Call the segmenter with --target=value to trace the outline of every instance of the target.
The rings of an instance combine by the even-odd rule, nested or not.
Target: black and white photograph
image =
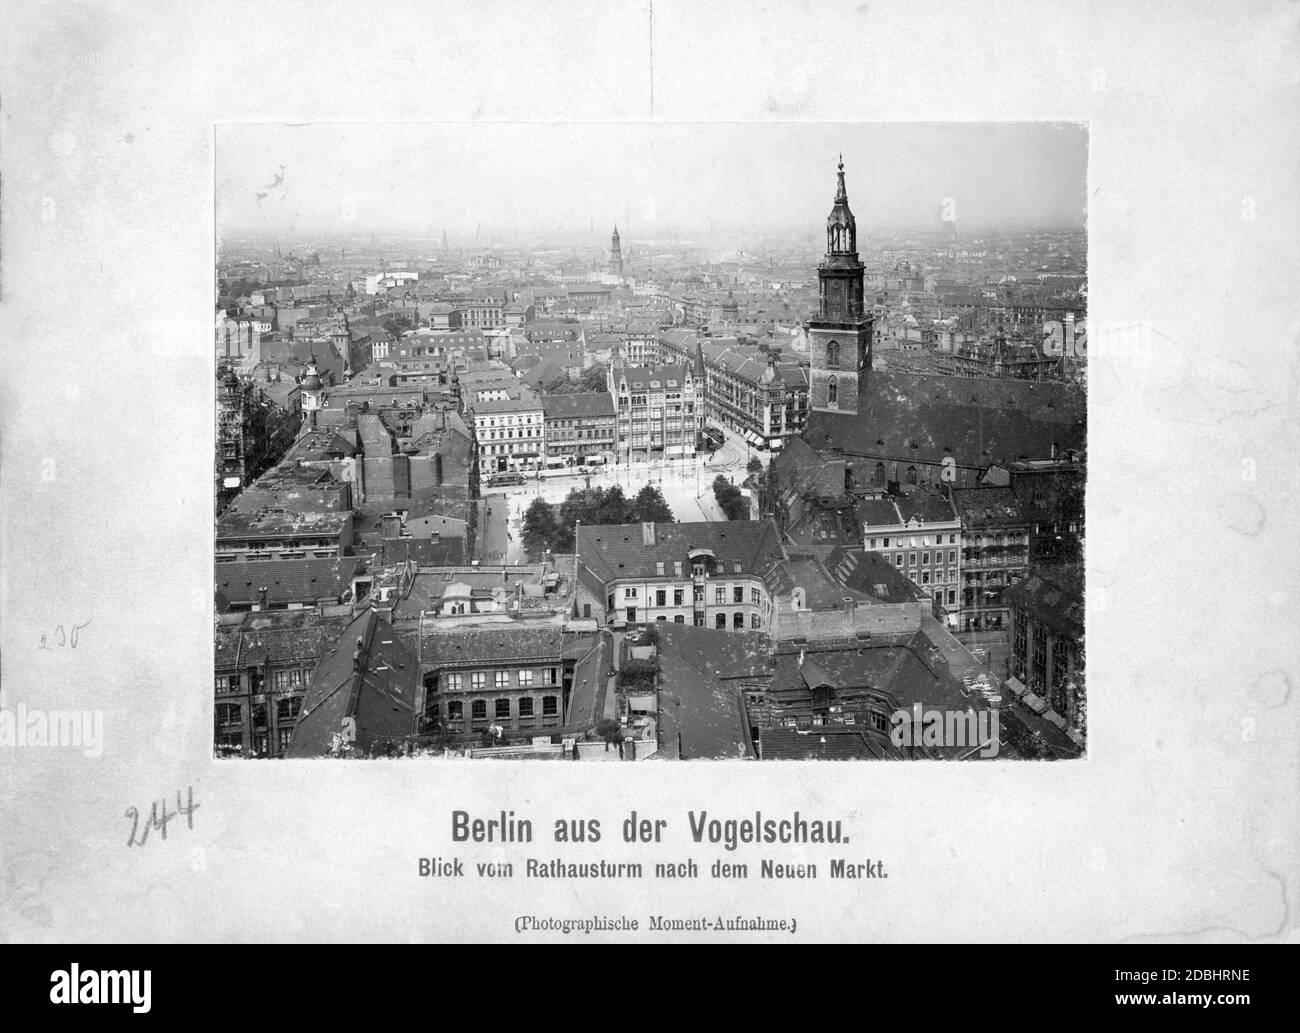
[[[417,756],[594,760],[1076,759],[1086,752],[1083,553],[1086,453],[1087,127],[1058,123],[448,125],[376,123],[216,127],[215,753],[226,758]]]
[[[472,944],[869,944],[870,989],[902,987],[919,1021],[970,1020],[971,995],[924,993],[943,944],[994,947],[993,1000],[1017,1014],[1250,1019],[1286,985],[1266,946],[1300,941],[1300,638],[1295,633],[1300,367],[1293,285],[1300,276],[1300,4],[916,0],[565,0],[276,0],[161,6],[148,0],[12,0],[0,38],[0,942],[23,945],[0,973],[5,1002],[93,1020],[116,1012],[192,1022],[194,1001],[280,1023],[376,1022],[379,953],[350,946]],[[301,944],[331,944],[351,974],[323,987]],[[179,945],[202,943],[218,963],[198,966]]]

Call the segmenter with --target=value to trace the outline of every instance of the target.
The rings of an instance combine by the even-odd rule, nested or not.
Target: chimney
[[[442,486],[443,482],[443,458],[440,452],[434,454],[434,474],[435,486]]]
[[[268,590],[265,586],[258,588],[258,605],[260,610],[264,611],[268,609]]]
[[[1056,460],[1057,456],[1057,444],[1054,440],[1050,444],[1050,459]]]
[[[642,529],[643,545],[648,547],[655,545],[655,526],[654,522],[642,522]]]

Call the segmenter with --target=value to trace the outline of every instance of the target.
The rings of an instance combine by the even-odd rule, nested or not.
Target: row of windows
[[[917,536],[885,536],[880,539],[880,549],[887,549],[891,548],[891,539],[895,543],[893,547],[898,548],[912,547],[926,547],[943,544],[943,534],[937,534],[932,542],[930,535],[920,536],[921,541],[917,541]],[[868,542],[868,550],[876,550],[877,537],[869,537]],[[956,533],[950,533],[948,537],[948,543],[955,546],[957,539]]]
[[[310,680],[311,669],[292,669],[272,671],[272,687],[279,692],[299,690],[305,687]],[[217,694],[237,694],[242,691],[240,675],[236,674],[215,676],[215,690]]]
[[[553,667],[539,669],[499,670],[493,672],[493,688],[504,689],[512,687],[527,688],[537,685],[558,685],[558,669]],[[464,691],[466,684],[466,676],[461,673],[449,673],[444,676],[445,691],[454,692]],[[479,671],[470,673],[468,685],[471,691],[484,691],[487,687],[488,672]],[[515,676],[513,683],[511,676],[513,672]]]
[[[904,556],[908,557],[907,566],[930,566],[932,554],[934,564],[938,565],[944,562],[944,550],[936,550],[932,553],[927,551],[904,553],[895,553],[893,557],[896,566],[900,567],[904,566]],[[947,563],[952,564],[957,564],[957,550],[953,549],[947,552]],[[888,554],[884,557],[888,561]]]
[[[517,714],[512,713],[512,700],[508,698],[499,698],[494,701],[492,712],[494,717],[500,719],[508,719],[514,716],[525,718],[535,716],[535,701],[530,697],[522,697],[517,700]],[[447,720],[452,721],[460,721],[464,719],[465,701],[454,700],[447,702]],[[488,706],[487,701],[479,699],[470,702],[470,717],[475,720],[485,720],[488,716]],[[558,696],[549,695],[542,698],[541,715],[546,716],[558,716]]]
[[[243,714],[243,704],[219,703],[214,706],[217,724],[227,725],[241,723]],[[276,705],[277,717],[280,722],[295,720],[300,712],[302,696],[292,696],[278,700]],[[253,724],[258,727],[266,727],[267,711],[265,704],[258,704],[253,707]]]
[[[946,572],[942,569],[936,568],[933,573],[933,583],[955,583],[959,581],[957,570],[950,567]],[[913,583],[930,584],[932,580],[931,570],[921,570],[918,577],[918,571],[911,570],[906,573],[908,577]]]

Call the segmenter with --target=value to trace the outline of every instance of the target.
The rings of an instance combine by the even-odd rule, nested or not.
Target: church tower
[[[613,230],[609,255],[609,273],[622,276],[623,270],[623,262],[621,254],[621,247],[620,238],[616,224]]]
[[[809,322],[808,337],[810,360],[810,408],[818,410],[856,414],[858,410],[859,381],[867,376],[871,363],[872,316],[864,307],[864,267],[858,256],[855,219],[848,204],[842,155],[838,167],[837,190],[832,210],[827,220],[827,251],[819,267],[819,313]]]

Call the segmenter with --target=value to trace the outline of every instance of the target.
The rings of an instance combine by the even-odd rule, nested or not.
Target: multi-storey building
[[[552,730],[565,724],[576,660],[590,650],[576,647],[579,638],[552,624],[528,628],[517,623],[471,626],[446,625],[438,620],[420,620],[420,668],[424,693],[423,710],[426,728],[439,727],[452,736],[482,733],[493,723],[508,731]]]
[[[616,427],[615,410],[612,396],[606,392],[585,392],[581,393],[547,395],[542,398],[547,466],[580,465],[593,462],[602,463],[615,459]]]
[[[722,630],[757,630],[767,628],[777,605],[766,578],[785,557],[777,530],[771,521],[732,521],[728,522],[656,523],[579,526],[576,530],[578,616],[607,624],[663,621]]]
[[[315,609],[274,613],[262,612],[219,616],[215,636],[215,697],[214,734],[217,753],[262,757],[281,757],[290,744],[295,724],[318,661],[344,633],[349,617],[323,618]]]
[[[524,397],[472,402],[467,404],[467,410],[472,422],[477,442],[481,476],[488,476],[498,473],[536,471],[542,467],[545,453],[544,424],[544,409],[540,399],[528,392]]]
[[[698,435],[702,428],[702,387],[689,366],[637,367],[615,365],[610,367],[607,388],[615,400],[618,432],[617,450],[621,459],[642,460],[659,457],[687,457],[694,456]]]
[[[1083,646],[1084,626],[1082,586],[1076,570],[1066,567],[1031,569],[1025,578],[1005,592],[1012,619],[1011,674],[1043,700],[1067,727],[1082,733],[1086,724]]]
[[[962,523],[953,503],[944,495],[916,492],[908,495],[894,496],[881,493],[864,498],[857,506],[865,550],[879,554],[932,598],[937,616],[942,613],[950,627],[956,627],[961,609]]]
[[[962,580],[960,626],[963,631],[999,630],[1007,627],[1010,614],[1004,592],[1024,576],[1028,568],[1030,539],[1034,524],[1014,491],[1004,487],[953,488],[951,495],[962,522]]]

